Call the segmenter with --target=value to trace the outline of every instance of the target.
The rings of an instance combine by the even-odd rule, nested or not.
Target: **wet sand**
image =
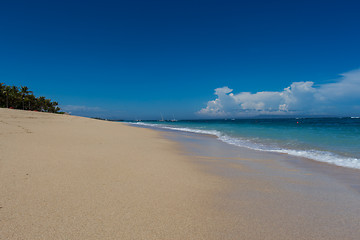
[[[4,109],[0,110],[0,239],[360,239],[360,199],[358,191],[328,174],[320,174],[292,163],[285,156],[251,152],[234,148],[211,138],[190,134],[181,135],[128,126],[124,124],[78,117]]]
[[[175,131],[162,130],[163,136],[182,145],[183,152],[197,161],[198,168],[202,170],[224,178],[229,189],[218,200],[218,208],[225,212],[229,224],[235,224],[232,233],[250,237],[250,239],[360,239],[360,170],[345,168],[285,154],[262,152],[230,145],[206,135]]]

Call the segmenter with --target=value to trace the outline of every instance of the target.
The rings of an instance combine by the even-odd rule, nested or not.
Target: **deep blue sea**
[[[350,118],[303,118],[281,119],[248,119],[216,120],[202,120],[180,121],[171,122],[169,121],[152,121],[132,122],[132,124],[172,130],[214,135],[221,141],[230,144],[255,150],[262,151],[285,153],[291,155],[303,157],[340,166],[360,169],[360,118],[354,117]]]

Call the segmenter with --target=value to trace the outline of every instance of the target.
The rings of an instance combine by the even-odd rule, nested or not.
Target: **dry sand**
[[[0,109],[0,239],[211,239],[217,227],[217,221],[213,220],[219,215],[212,208],[211,196],[221,184],[219,178],[201,173],[193,167],[187,158],[179,154],[175,144],[162,138],[155,131],[131,127],[115,122],[110,122],[71,116],[15,110]]]
[[[360,239],[360,214],[359,193],[325,177],[319,179],[311,173],[299,169],[285,168],[270,159],[224,158],[191,155],[185,155],[179,144],[166,139],[157,131],[132,127],[121,123],[104,121],[72,116],[4,109],[0,109],[0,239],[155,239],[159,240],[186,239],[291,239]],[[216,139],[198,139],[206,152],[217,151],[218,156],[224,156],[232,150],[220,146],[218,151]]]

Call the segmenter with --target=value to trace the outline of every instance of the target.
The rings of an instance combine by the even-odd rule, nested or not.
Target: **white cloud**
[[[360,68],[340,75],[339,79],[331,83],[314,86],[314,82],[309,81],[303,82],[293,82],[290,86],[285,88],[281,91],[276,92],[264,91],[255,93],[245,92],[234,94],[232,89],[226,86],[215,90],[216,99],[208,102],[206,107],[200,110],[198,113],[205,116],[220,117],[241,116],[261,114],[279,114],[283,115],[288,114],[350,114],[355,112],[359,108],[360,102]]]
[[[332,83],[322,85],[319,90],[319,98],[324,101],[347,101],[353,99],[360,99],[360,68],[346,73],[340,74],[341,77],[339,81]]]

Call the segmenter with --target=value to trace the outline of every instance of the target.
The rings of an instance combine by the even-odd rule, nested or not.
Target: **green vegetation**
[[[29,110],[47,112],[55,113],[59,113],[60,109],[57,102],[53,102],[49,99],[47,99],[43,96],[37,97],[34,96],[32,91],[29,91],[29,88],[25,86],[18,87],[16,86],[8,86],[3,83],[0,83],[0,107],[18,109]]]

